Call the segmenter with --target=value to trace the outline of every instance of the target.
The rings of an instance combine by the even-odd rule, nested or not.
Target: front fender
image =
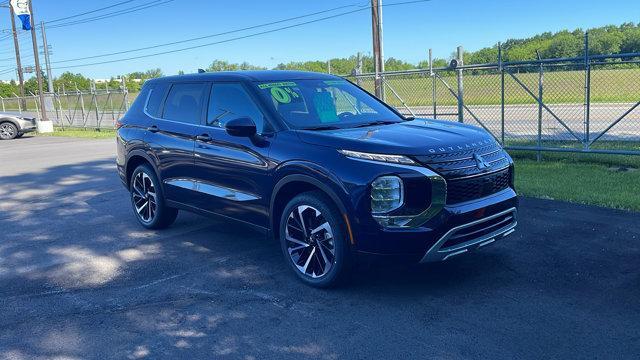
[[[319,165],[311,162],[303,161],[292,161],[281,164],[275,169],[274,178],[275,185],[271,199],[271,206],[279,190],[285,185],[292,182],[297,181],[307,182],[323,190],[336,201],[341,211],[345,212],[349,206],[345,202],[348,198],[348,193],[346,188],[340,179],[333,173]]]
[[[278,166],[274,172],[274,186],[270,201],[270,222],[273,230],[277,226],[274,222],[277,217],[274,213],[275,201],[281,189],[288,184],[295,182],[303,182],[314,186],[318,188],[328,195],[334,202],[343,216],[346,216],[350,223],[354,212],[353,202],[351,201],[349,192],[341,180],[332,172],[318,164],[306,161],[297,160],[283,163]]]

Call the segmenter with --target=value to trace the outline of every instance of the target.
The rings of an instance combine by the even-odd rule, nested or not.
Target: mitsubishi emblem
[[[476,154],[473,155],[474,160],[476,161],[476,165],[479,170],[484,170],[490,167],[491,165],[480,155],[476,153]]]

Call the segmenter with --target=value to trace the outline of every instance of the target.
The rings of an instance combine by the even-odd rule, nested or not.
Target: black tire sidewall
[[[307,284],[316,287],[331,287],[339,284],[344,278],[349,266],[350,251],[347,240],[344,222],[341,217],[339,212],[336,207],[330,199],[322,193],[314,191],[301,194],[293,198],[287,205],[281,215],[279,230],[279,237],[283,254],[288,265],[300,280]],[[289,214],[300,205],[307,205],[318,209],[329,223],[333,231],[334,239],[334,245],[336,250],[334,263],[332,268],[326,275],[315,279],[301,273],[295,265],[288,252],[285,237],[285,230]]]

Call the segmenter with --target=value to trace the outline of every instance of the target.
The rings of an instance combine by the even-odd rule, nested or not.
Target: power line
[[[160,52],[144,55],[119,59],[84,64],[65,66],[53,68],[54,70],[91,66],[100,65],[118,62],[134,60],[156,56],[174,53],[206,47],[215,45],[239,40],[258,36],[298,27],[335,18],[340,17],[370,9],[370,5],[362,8],[332,15],[291,25],[286,26],[237,37],[214,42],[203,44],[177,49]],[[383,5],[386,7],[426,2],[431,0],[412,0],[414,1],[409,1],[387,4]]]
[[[53,29],[57,28],[64,27],[92,22],[100,20],[114,17],[131,13],[162,5],[176,0],[166,0],[162,1],[158,0],[155,0],[150,2],[138,5],[127,9],[123,9],[115,12],[104,14],[93,17],[65,23],[59,24],[55,24],[49,27],[49,29]]]
[[[124,1],[104,7],[81,13],[51,20],[47,21],[47,24],[50,24],[56,22],[86,15],[98,12],[119,6],[124,4],[133,2],[138,0],[126,0],[128,1]]]
[[[363,6],[356,4],[352,4],[315,12],[288,18],[266,23],[232,30],[183,40],[160,44],[139,48],[109,53],[78,58],[55,61],[51,63],[62,63],[78,61],[123,54],[169,46],[211,38],[254,29],[273,25],[303,18],[317,15],[355,6]]]
[[[91,22],[127,14],[154,7],[175,1],[176,0],[155,0],[149,2],[137,5],[129,8],[121,9],[117,11],[83,19],[57,24],[50,26],[49,29],[53,28],[57,28],[75,25]],[[105,7],[78,14],[73,15],[44,22],[47,24],[64,20],[72,19],[78,17],[112,8],[138,0],[128,0]],[[13,35],[8,35],[0,37],[0,41],[10,38]],[[5,29],[5,31],[12,31],[9,29]],[[36,31],[40,31],[38,27]]]

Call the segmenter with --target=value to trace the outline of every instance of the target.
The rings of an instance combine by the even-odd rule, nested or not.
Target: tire
[[[134,214],[139,223],[144,227],[148,229],[161,229],[170,226],[175,220],[179,210],[166,206],[163,192],[154,170],[148,164],[144,164],[137,167],[134,171],[131,178],[129,188],[131,196],[131,201]]]
[[[300,194],[292,199],[286,206],[280,219],[280,243],[286,262],[300,280],[310,286],[323,288],[336,286],[344,283],[350,273],[351,265],[351,256],[344,222],[334,203],[323,193],[319,191],[313,191]]]
[[[18,134],[18,131],[17,126],[10,122],[2,122],[4,123],[0,123],[0,140],[10,140],[16,138]]]

